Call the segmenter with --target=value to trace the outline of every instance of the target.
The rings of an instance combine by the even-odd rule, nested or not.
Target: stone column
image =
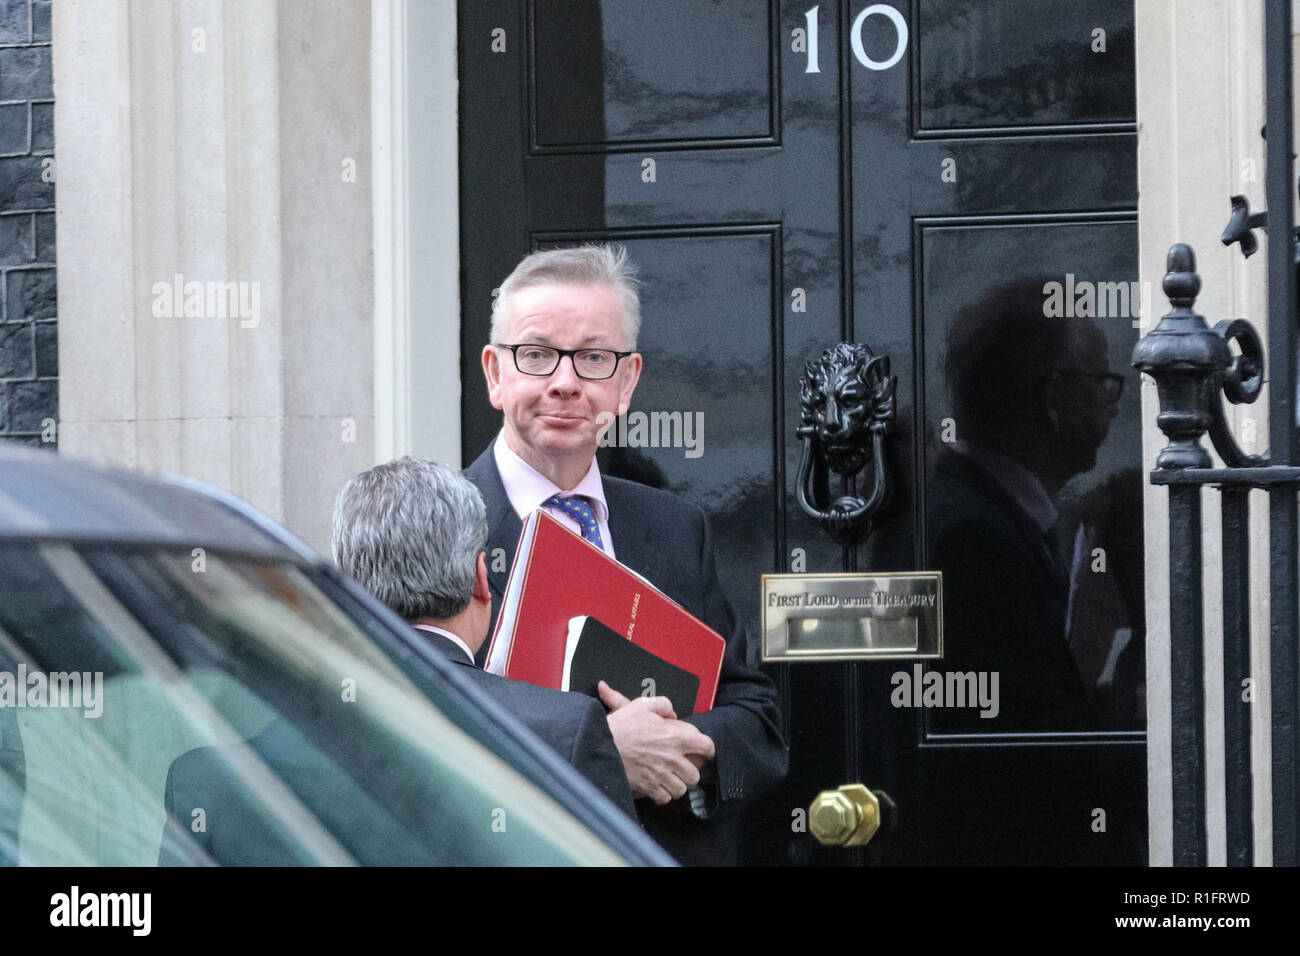
[[[202,478],[251,501],[320,550],[327,550],[331,502],[344,480],[373,463],[372,264],[369,4],[273,0],[135,0],[123,3],[67,0],[55,5],[53,29],[58,171],[60,446],[65,453]]]

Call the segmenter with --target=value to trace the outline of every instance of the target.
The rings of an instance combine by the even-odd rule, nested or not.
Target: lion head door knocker
[[[803,510],[846,547],[860,544],[870,534],[873,518],[889,497],[884,439],[895,418],[895,378],[890,375],[889,356],[876,356],[865,344],[841,343],[825,351],[819,360],[807,362],[800,390],[802,425],[795,431],[804,443],[798,481],[798,499]],[[871,484],[866,498],[847,494],[830,501],[828,470],[848,479],[856,475],[871,465]]]

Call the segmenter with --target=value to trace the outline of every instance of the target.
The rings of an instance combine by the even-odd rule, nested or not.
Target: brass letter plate
[[[762,576],[763,636],[762,658],[768,661],[920,660],[942,657],[942,576],[940,572],[900,572],[879,574],[853,573],[823,574],[771,574]]]

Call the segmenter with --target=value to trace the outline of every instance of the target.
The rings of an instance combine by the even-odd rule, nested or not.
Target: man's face
[[[485,346],[482,358],[491,404],[504,412],[506,439],[512,450],[535,468],[554,479],[554,472],[588,465],[596,450],[601,431],[612,423],[613,417],[626,411],[641,371],[641,356],[637,353],[621,360],[613,378],[597,381],[578,378],[571,357],[565,356],[548,377],[519,373],[509,350]],[[506,329],[502,344],[546,345],[561,349],[600,348],[626,352],[630,344],[625,340],[619,299],[612,289],[602,286],[551,284],[527,287],[514,293],[507,302]]]
[[[1097,376],[1110,373],[1106,336],[1091,322],[1084,321],[1073,330],[1069,342],[1069,350],[1063,361],[1069,370],[1060,381],[1054,404],[1058,415],[1058,438],[1062,448],[1062,455],[1069,460],[1074,474],[1092,470],[1096,463],[1096,453],[1105,440],[1111,423],[1118,410],[1117,402],[1107,397],[1104,383]]]

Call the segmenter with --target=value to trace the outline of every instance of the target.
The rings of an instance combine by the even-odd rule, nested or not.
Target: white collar
[[[542,506],[545,501],[557,494],[586,497],[591,504],[599,521],[607,523],[609,514],[600,473],[594,455],[585,475],[572,490],[561,489],[514,452],[506,442],[503,429],[493,444],[493,453],[501,479],[509,501],[521,520]]]
[[[475,660],[474,655],[470,650],[467,644],[459,637],[453,633],[444,629],[432,625],[422,624],[413,624],[414,628],[432,633],[437,634],[450,640],[463,650],[467,656],[470,663],[473,664]]]

